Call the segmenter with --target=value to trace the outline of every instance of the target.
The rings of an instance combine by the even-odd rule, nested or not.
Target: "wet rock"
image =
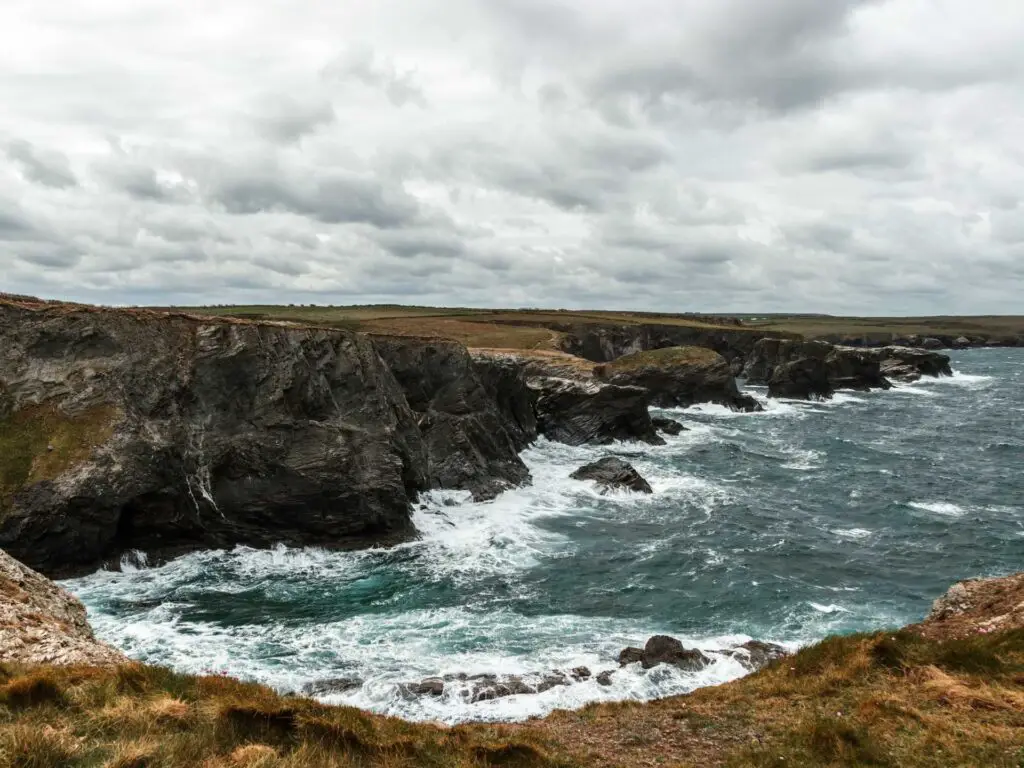
[[[882,374],[888,378],[906,382],[915,381],[925,376],[933,377],[952,376],[950,358],[946,355],[918,347],[887,346],[867,351],[869,355],[879,361]]]
[[[970,339],[964,336],[960,336],[952,341],[952,346],[959,349],[966,348],[970,347],[972,343]]]
[[[342,694],[362,687],[364,681],[360,679],[352,677],[340,677],[309,682],[302,686],[302,693],[307,696],[316,697]]]
[[[572,669],[569,674],[575,681],[581,681],[589,679],[592,675],[591,671],[588,667],[583,666]]]
[[[662,433],[674,436],[679,434],[687,429],[683,424],[673,419],[661,417],[652,417],[652,422],[657,430]]]
[[[638,386],[649,390],[651,405],[663,407],[686,407],[699,403],[717,403],[739,411],[759,411],[763,408],[754,397],[740,393],[729,362],[714,350],[703,347],[670,347],[649,351],[639,352],[619,358],[609,363],[595,367],[594,374],[612,384],[624,386]]]
[[[642,388],[620,386],[591,381],[538,377],[529,379],[529,385],[537,395],[538,430],[549,439],[570,445],[607,444],[617,441],[643,442],[654,445],[663,445],[665,440],[657,434],[650,417],[648,392]]]
[[[642,665],[645,669],[649,669],[660,664],[668,664],[687,671],[698,671],[711,663],[711,659],[697,649],[686,649],[679,640],[668,636],[659,635],[653,637],[648,640],[643,650]]]
[[[636,492],[649,494],[653,492],[651,486],[635,469],[631,464],[617,457],[607,457],[584,466],[572,473],[571,478],[578,480],[594,480],[601,489],[603,493],[613,489],[620,490],[630,490]]]
[[[444,694],[445,682],[442,678],[426,678],[417,683],[407,683],[400,686],[401,690],[407,694],[413,696],[424,696],[439,697]]]
[[[873,389],[889,389],[892,385],[882,372],[877,350],[837,346],[825,341],[801,341],[774,339],[762,339],[756,343],[743,371],[748,383],[768,383],[769,396],[802,399],[828,399],[838,389],[850,389],[862,391]]]
[[[772,662],[790,655],[788,650],[781,646],[756,640],[752,640],[726,652],[741,662],[744,666],[753,671],[760,670]]]
[[[618,663],[622,666],[643,661],[644,655],[644,649],[633,647],[627,647],[620,652],[618,659]]]
[[[602,686],[608,686],[612,685],[612,677],[614,674],[615,670],[607,670],[598,674],[596,678],[597,683]]]
[[[529,482],[530,474],[518,454],[536,435],[535,425],[531,425],[526,409],[531,406],[531,394],[522,380],[482,366],[471,357],[467,349],[457,342],[399,337],[373,337],[374,347],[397,381],[414,413],[427,452],[430,483],[433,488],[470,490],[476,500],[491,499],[503,491]],[[481,380],[481,373],[485,374],[488,383]]]

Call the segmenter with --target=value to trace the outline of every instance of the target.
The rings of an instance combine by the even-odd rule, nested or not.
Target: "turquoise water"
[[[359,677],[363,687],[332,699],[421,720],[515,719],[602,699],[650,699],[730,679],[744,671],[726,657],[696,675],[663,668],[620,671],[609,688],[592,682],[469,705],[452,685],[440,699],[403,697],[396,684],[444,673],[536,674],[585,665],[596,671],[613,668],[618,650],[663,631],[710,650],[752,637],[796,645],[833,633],[902,625],[923,618],[932,600],[958,578],[1024,570],[1024,350],[974,350],[954,354],[956,376],[874,393],[842,394],[828,404],[771,401],[765,414],[735,414],[713,406],[665,412],[687,423],[691,429],[662,447],[626,445],[574,448],[543,442],[526,452],[536,483],[486,504],[471,504],[452,494],[436,494],[414,512],[421,540],[390,550],[348,553],[302,550],[208,552],[187,556],[156,569],[129,565],[123,572],[103,572],[64,583],[85,601],[98,634],[139,659],[191,672],[224,671],[289,690],[323,678]],[[567,478],[581,463],[608,454],[625,456],[652,482],[654,496],[598,496],[588,485]]]

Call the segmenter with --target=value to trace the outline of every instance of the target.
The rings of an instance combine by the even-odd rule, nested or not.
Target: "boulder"
[[[584,466],[572,473],[571,478],[578,480],[592,480],[596,482],[603,493],[612,490],[628,490],[636,492],[649,494],[653,492],[651,486],[636,470],[631,464],[617,457],[607,457]]]
[[[945,344],[940,339],[929,337],[923,337],[918,343],[918,347],[928,350],[935,350],[944,348]]]
[[[668,636],[660,635],[649,639],[644,648],[641,663],[644,669],[649,669],[661,664],[667,664],[688,671],[698,671],[711,664],[711,659],[697,649],[686,649],[679,640]]]
[[[711,659],[699,650],[685,648],[679,640],[665,635],[658,635],[650,638],[643,649],[632,647],[626,648],[621,651],[618,658],[620,667],[639,662],[644,669],[649,669],[662,664],[667,664],[686,671],[698,671],[711,663]]]
[[[643,661],[644,655],[644,649],[635,647],[627,647],[621,651],[618,657],[618,663],[622,666]]]
[[[594,375],[614,385],[641,387],[649,391],[651,404],[660,407],[686,407],[699,403],[717,403],[739,411],[757,411],[763,409],[754,397],[740,393],[734,375],[726,359],[711,349],[700,347],[671,347],[635,353],[595,367]]]
[[[960,336],[953,340],[952,345],[955,348],[961,349],[970,347],[972,343],[970,339],[964,336]]]
[[[358,678],[352,677],[341,677],[314,681],[304,684],[301,690],[304,696],[317,697],[343,694],[362,687],[364,681]]]
[[[445,688],[445,681],[441,678],[426,678],[417,683],[406,683],[399,686],[403,693],[410,696],[422,696],[439,697],[443,695]]]
[[[747,668],[753,671],[760,670],[772,662],[785,657],[789,655],[789,651],[780,645],[755,640],[751,640],[729,651],[728,654],[734,657]]]
[[[88,623],[85,608],[78,599],[40,574],[0,550],[0,663],[108,666],[124,665],[130,661],[120,651],[96,639]]]
[[[679,422],[673,419],[661,417],[652,417],[652,422],[654,426],[659,432],[673,436],[678,435],[687,430],[685,426]]]
[[[660,445],[665,442],[656,432],[648,410],[649,394],[643,388],[620,386],[592,381],[538,377],[529,379],[529,386],[536,393],[538,430],[550,440],[571,445],[594,444],[609,444],[615,441],[629,441]]]
[[[600,685],[606,687],[612,685],[612,677],[614,674],[615,670],[607,670],[598,674],[595,681]]]

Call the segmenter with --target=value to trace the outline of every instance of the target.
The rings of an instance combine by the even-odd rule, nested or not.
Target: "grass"
[[[576,712],[557,712],[547,718],[510,725],[471,724],[451,728],[409,722],[279,694],[264,687],[219,676],[194,677],[136,664],[113,669],[0,666],[0,765],[24,767],[115,768],[283,768],[513,767],[652,766],[885,766],[893,768],[946,768],[951,765],[1020,768],[1024,753],[1024,629],[939,642],[906,631],[830,638],[747,678],[686,696],[648,703],[595,704]]]
[[[604,365],[605,372],[610,375],[619,372],[632,371],[648,367],[658,368],[679,365],[708,365],[722,360],[721,356],[713,350],[703,347],[687,346],[689,347],[671,347],[639,352],[624,356]]]
[[[889,341],[896,336],[980,336],[999,340],[1024,336],[1024,316],[930,317],[888,317],[868,318],[795,315],[774,315],[745,321],[751,327],[766,330],[795,332],[809,338],[816,338],[836,336],[865,339],[877,342]]]
[[[105,442],[111,435],[117,414],[116,409],[108,406],[98,406],[74,415],[65,414],[52,404],[25,407],[0,419],[0,510],[8,504],[12,495],[23,487],[41,481],[55,478],[71,467],[87,459],[95,447]]]

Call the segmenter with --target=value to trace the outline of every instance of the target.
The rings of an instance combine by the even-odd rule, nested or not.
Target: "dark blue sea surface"
[[[614,668],[618,650],[662,631],[711,651],[751,637],[797,645],[834,633],[899,626],[922,618],[935,598],[957,579],[1024,570],[1024,350],[987,349],[954,353],[955,377],[904,385],[887,392],[841,394],[827,404],[770,400],[764,414],[736,414],[714,406],[666,412],[690,427],[663,447],[628,445],[574,448],[543,442],[526,453],[535,483],[486,504],[470,504],[453,494],[435,494],[414,514],[422,539],[392,550],[334,553],[314,549],[258,551],[246,548],[194,554],[157,568],[133,567],[64,582],[86,602],[98,633],[136,658],[190,672],[223,671],[290,690],[320,678],[358,677],[363,687],[332,699],[421,720],[516,719],[600,699],[652,699],[727,680],[744,673],[737,661],[723,657],[702,673],[630,669],[616,673],[609,688],[590,682],[470,705],[453,684],[440,699],[404,696],[397,684],[443,673],[537,674],[584,665],[595,671]],[[608,454],[626,457],[652,482],[654,496],[602,495],[567,476],[580,464]]]

